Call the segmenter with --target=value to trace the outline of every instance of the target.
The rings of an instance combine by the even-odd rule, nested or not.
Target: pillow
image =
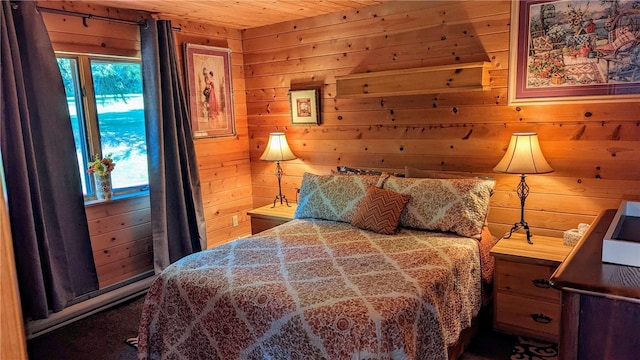
[[[382,173],[381,171],[375,170],[363,169],[353,168],[345,166],[337,166],[336,169],[337,173],[341,174],[345,174],[354,175],[352,174],[361,175],[381,175]]]
[[[363,169],[354,168],[345,166],[337,166],[335,172],[335,173],[339,174],[358,175],[377,175],[388,174],[400,177],[404,177],[404,174],[398,173],[390,173],[377,170]]]
[[[410,178],[422,178],[445,179],[468,179],[473,178],[482,180],[487,181],[487,185],[489,185],[491,189],[491,195],[493,195],[493,190],[495,186],[495,179],[489,177],[485,177],[469,175],[454,174],[442,171],[426,170],[419,169],[407,166],[405,166],[405,177]]]
[[[381,177],[380,175],[316,175],[308,173],[304,173],[301,185],[297,208],[295,213],[294,218],[314,218],[345,222],[349,223],[351,222],[360,202],[364,197],[369,186],[375,186]]]
[[[383,234],[391,235],[395,233],[400,220],[400,216],[411,196],[400,194],[387,190],[372,186],[367,189],[367,193],[358,208],[351,222],[352,225],[362,229],[369,230]]]
[[[487,181],[479,179],[434,179],[402,178],[390,177],[385,182],[383,188],[398,193],[412,195],[400,219],[400,225],[414,228],[457,233],[462,236],[480,239],[483,226],[487,215],[491,188]]]
[[[427,170],[419,169],[407,166],[405,166],[405,177],[410,178],[427,178],[442,179],[465,178],[470,178],[466,176],[455,174],[451,174],[443,171]]]

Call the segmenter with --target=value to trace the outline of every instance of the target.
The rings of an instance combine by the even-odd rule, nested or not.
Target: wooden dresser
[[[532,236],[533,245],[527,243],[525,234],[515,233],[508,239],[501,239],[494,247],[491,252],[496,260],[494,283],[494,328],[500,330],[519,335],[523,335],[556,343],[560,340],[561,293],[552,287],[549,281],[550,277],[567,255],[572,248],[561,244],[563,239],[536,235]]]
[[[551,280],[554,286],[562,291],[562,334],[559,346],[561,360],[578,359],[582,360],[609,359],[623,360],[640,358],[640,292],[640,267],[602,263],[602,249],[603,239],[617,209],[610,209],[602,212],[582,239],[578,242],[565,261],[552,276]]]
[[[247,212],[251,219],[251,232],[254,234],[274,227],[287,222],[293,219],[295,212],[297,208],[297,204],[291,202],[290,206],[278,204],[275,205],[275,207],[271,204],[256,208]]]

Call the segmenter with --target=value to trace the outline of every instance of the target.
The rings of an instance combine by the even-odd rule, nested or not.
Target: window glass
[[[94,58],[81,54],[65,55],[58,56],[58,63],[66,92],[84,195],[89,199],[95,198],[94,179],[86,173],[88,163],[93,160],[93,154],[112,157],[116,165],[111,177],[115,195],[147,189],[148,181],[146,139],[140,61],[115,58]]]
[[[78,63],[76,59],[72,58],[58,58],[58,65],[60,69],[63,80],[70,116],[76,150],[78,164],[82,183],[83,193],[85,196],[89,194],[91,188],[91,182],[84,170],[89,160],[86,132],[85,129],[82,102],[78,72]]]
[[[148,184],[147,156],[143,96],[142,91],[141,68],[139,63],[117,61],[91,60],[91,71],[93,82],[101,147],[103,155],[111,155],[117,166],[111,176],[114,189],[135,187]]]

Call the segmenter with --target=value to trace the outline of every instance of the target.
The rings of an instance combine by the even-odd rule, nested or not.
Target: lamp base
[[[533,244],[532,240],[531,242],[531,235],[528,223],[524,222],[519,222],[514,224],[514,225],[507,234],[503,236],[503,238],[508,239],[510,238],[513,233],[521,229],[524,229],[526,233],[526,237],[527,241],[529,244]]]
[[[278,186],[279,194],[275,197],[273,206],[272,207],[273,209],[276,205],[276,203],[279,199],[282,206],[284,201],[285,203],[286,201],[286,206],[290,207],[290,206],[286,197],[282,192],[281,180],[283,173],[283,171],[280,165],[280,161],[276,161],[276,170],[275,174],[278,180]]]
[[[291,207],[290,206],[287,199],[285,195],[281,194],[277,195],[276,194],[272,208],[274,208],[275,207],[278,200],[279,200],[281,205],[287,204],[286,205],[287,207]]]

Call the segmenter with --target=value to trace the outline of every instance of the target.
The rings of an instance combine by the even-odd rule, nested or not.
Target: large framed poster
[[[561,0],[557,1],[524,0],[511,2],[511,38],[509,72],[509,104],[559,102],[640,100],[640,21],[640,11],[635,0],[602,1]]]

